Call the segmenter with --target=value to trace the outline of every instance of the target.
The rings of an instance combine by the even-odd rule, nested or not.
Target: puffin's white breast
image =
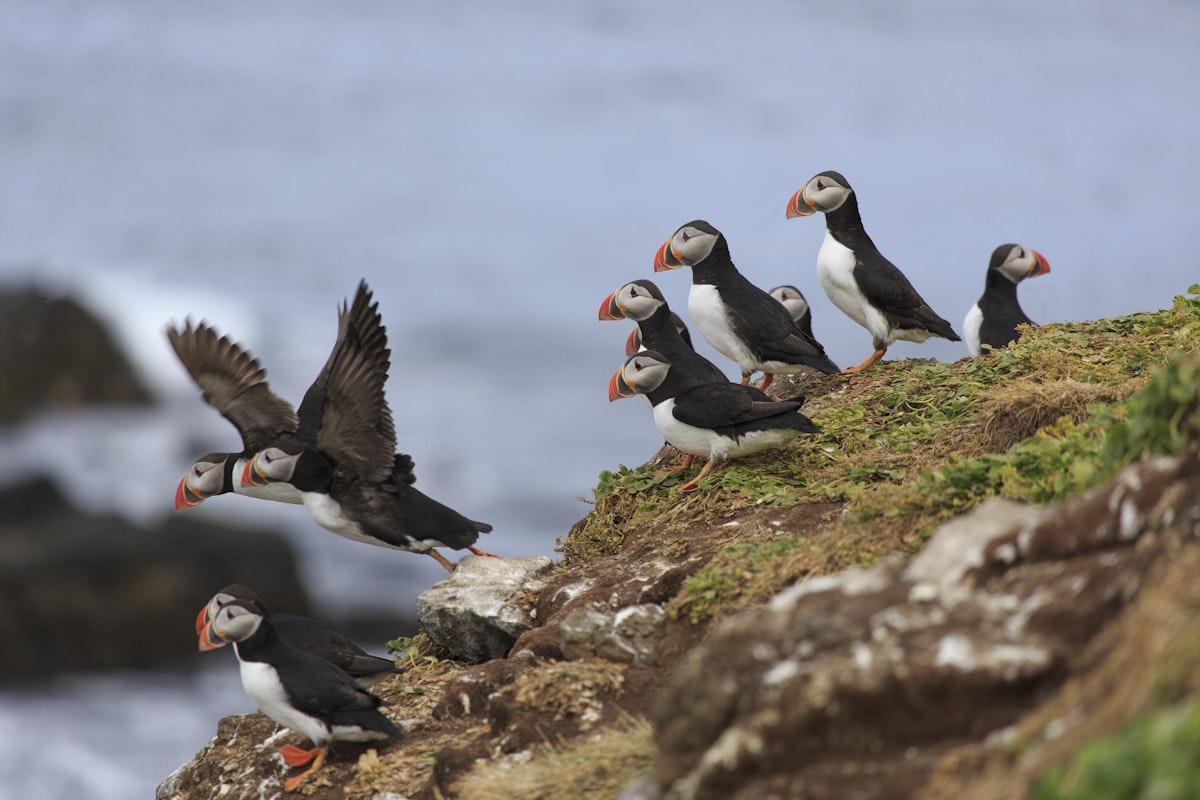
[[[754,356],[734,331],[725,306],[716,287],[710,284],[693,284],[689,292],[688,309],[694,325],[706,341],[715,349],[738,364],[744,373],[748,374],[757,370],[759,366]]]
[[[325,724],[316,718],[295,709],[288,700],[287,695],[275,669],[265,662],[244,661],[239,658],[241,679],[246,693],[264,714],[279,724],[306,736],[320,747],[329,741],[329,732]]]
[[[964,338],[971,356],[978,356],[982,353],[981,340],[981,328],[983,321],[983,314],[977,302],[969,310],[964,320]]]

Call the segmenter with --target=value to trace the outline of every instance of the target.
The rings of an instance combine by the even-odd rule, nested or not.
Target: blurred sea
[[[837,168],[854,184],[871,237],[955,328],[980,293],[990,250],[1009,240],[1038,248],[1055,271],[1021,287],[1023,307],[1037,321],[1089,319],[1163,307],[1200,277],[1197,266],[1200,105],[1191,100],[1200,79],[1200,6],[1182,0],[1017,2],[830,3],[758,0],[718,8],[677,1],[325,3],[308,0],[166,4],[149,0],[0,2],[0,282],[35,282],[76,295],[110,321],[164,404],[154,412],[108,412],[40,420],[0,436],[0,481],[35,470],[58,472],[76,503],[145,520],[171,513],[174,487],[197,453],[238,446],[234,430],[202,402],[161,334],[167,322],[204,317],[248,347],[268,369],[273,389],[297,402],[332,346],[337,306],[366,277],[380,302],[394,355],[388,390],[401,448],[415,457],[421,490],[496,528],[482,545],[502,555],[553,554],[554,542],[581,516],[600,470],[641,463],[662,444],[642,403],[606,403],[605,383],[620,362],[627,325],[595,321],[600,299],[626,281],[650,276],[653,251],[683,222],[704,217],[727,234],[736,264],[761,287],[795,282],[812,302],[815,332],[837,363],[855,364],[869,353],[868,335],[830,305],[814,277],[823,219],[784,221],[787,197],[816,171]],[[253,709],[241,692],[232,655],[220,652],[187,673],[76,676],[0,694],[0,784],[24,798],[142,798],[209,739],[221,714]],[[367,548],[319,530],[301,509],[221,497],[190,513],[284,527],[301,550],[305,575],[317,600],[335,613],[407,606],[442,573],[433,560]],[[896,345],[888,357],[965,357],[962,344]],[[686,312],[687,273],[653,276],[678,312]]]

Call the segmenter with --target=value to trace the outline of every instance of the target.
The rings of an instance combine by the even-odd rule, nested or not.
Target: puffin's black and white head
[[[647,319],[666,304],[665,297],[656,285],[648,280],[636,280],[626,284],[608,296],[601,305],[599,313],[599,320],[616,320],[625,318],[640,322]]]
[[[227,481],[225,467],[229,454],[221,453],[210,453],[199,458],[178,485],[175,497],[175,507],[177,511],[198,506],[207,498],[228,492],[232,490]]]
[[[695,220],[681,227],[658,249],[654,261],[654,271],[661,271],[699,264],[708,258],[723,237],[720,231],[704,220]]]
[[[1044,256],[1030,248],[1017,244],[1002,244],[994,250],[989,263],[989,271],[998,273],[1016,285],[1025,279],[1039,276],[1050,272],[1050,265]]]
[[[811,215],[817,212],[832,212],[841,207],[854,191],[849,183],[840,173],[833,171],[825,171],[814,176],[789,199],[787,209],[787,218],[791,218]]]
[[[671,365],[662,354],[653,350],[645,350],[628,357],[620,369],[615,372],[609,382],[608,395],[610,401],[633,396],[637,394],[646,394],[655,390],[666,380]]]
[[[809,312],[809,305],[805,297],[796,287],[789,285],[781,285],[770,290],[769,294],[781,303],[786,308],[793,319],[799,321]]]
[[[263,487],[272,482],[292,482],[305,449],[300,442],[286,441],[277,443],[259,452],[246,464],[241,476],[242,485],[251,487]]]
[[[266,610],[260,598],[249,588],[240,584],[233,584],[224,588],[213,596],[197,615],[196,624],[196,632],[198,636],[202,635],[204,630],[224,606],[240,601],[246,601]],[[223,646],[227,641],[219,639],[213,643],[216,647]]]
[[[245,641],[257,633],[265,618],[266,612],[259,604],[246,600],[235,600],[222,606],[199,634],[199,650],[204,651],[217,649],[225,643]]]

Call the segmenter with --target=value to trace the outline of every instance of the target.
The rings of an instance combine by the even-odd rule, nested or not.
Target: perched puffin
[[[308,737],[314,746],[310,751],[288,744],[277,751],[289,766],[296,767],[311,763],[309,769],[284,781],[285,791],[292,791],[322,766],[332,742],[337,740],[368,741],[403,737],[402,731],[378,709],[388,703],[360,686],[340,668],[325,660],[296,648],[284,640],[275,629],[265,610],[253,601],[242,599],[223,605],[199,634],[199,650],[206,651],[220,647],[216,640],[234,642],[244,690],[264,714],[282,726]]]
[[[695,491],[700,480],[728,460],[786,444],[802,433],[817,433],[820,429],[798,411],[803,400],[775,401],[756,401],[729,381],[690,385],[673,367],[663,354],[653,350],[646,350],[628,357],[622,366],[610,379],[608,393],[609,401],[644,393],[651,401],[656,428],[672,446],[686,453],[708,457],[708,462],[692,480],[681,486],[681,491]]]
[[[677,375],[689,384],[728,383],[728,377],[714,364],[691,347],[690,341],[685,341],[673,321],[677,316],[669,310],[666,300],[657,286],[649,280],[641,279],[626,284],[605,298],[600,307],[599,320],[631,319],[638,323],[635,333],[639,335],[639,342],[646,349],[657,351],[669,361]],[[747,384],[731,384],[748,395],[753,400],[770,401],[770,397],[758,388]],[[685,452],[685,458],[679,469],[692,466],[695,454]],[[642,351],[643,347],[627,350],[626,356]],[[650,405],[649,396],[642,396]]]
[[[776,374],[796,373],[808,366],[826,374],[835,374],[839,370],[826,355],[820,344],[804,333],[780,303],[744,277],[733,264],[725,236],[706,221],[696,220],[681,227],[657,251],[654,262],[655,272],[687,266],[692,267],[692,283],[688,303],[690,317],[704,338],[717,350],[737,363],[742,371],[742,383],[747,383],[754,372],[761,370],[766,374],[759,388],[765,390]]]
[[[196,632],[199,637],[223,606],[236,602],[245,602],[260,607],[280,638],[300,650],[335,664],[363,686],[369,686],[391,674],[400,673],[391,659],[372,656],[339,631],[321,622],[302,616],[270,611],[257,595],[250,588],[234,583],[218,592],[200,612],[196,620]],[[211,643],[218,648],[226,643],[219,639]]]
[[[690,342],[684,339],[674,321],[677,317],[669,308],[661,291],[652,281],[641,279],[626,284],[606,297],[599,308],[599,320],[631,319],[637,323],[636,332],[640,346],[630,349],[627,344],[626,356],[631,355],[645,348],[658,351],[668,358],[677,371],[693,382],[701,383],[727,381],[727,377],[717,366],[693,349]]]
[[[167,326],[167,337],[178,358],[202,392],[204,401],[224,416],[238,430],[244,449],[237,453],[209,453],[199,458],[178,485],[175,498],[176,511],[195,507],[209,497],[231,492],[268,500],[298,504],[302,502],[299,492],[289,485],[282,483],[260,486],[248,486],[240,482],[241,473],[253,454],[283,435],[296,432],[301,422],[291,404],[269,390],[265,371],[246,350],[227,336],[220,336],[206,321],[194,324],[188,319],[182,328]],[[411,457],[396,452],[394,466],[398,480],[415,481]],[[319,376],[314,386],[321,384],[327,376]]]
[[[1044,256],[1030,248],[1010,243],[1001,245],[993,251],[986,276],[985,289],[982,296],[966,315],[964,322],[964,333],[970,354],[975,357],[981,354],[983,345],[988,345],[994,349],[1004,347],[1018,338],[1016,325],[1033,323],[1020,307],[1017,295],[1017,286],[1022,280],[1050,273],[1050,265]]]
[[[799,289],[791,285],[783,285],[772,288],[768,293],[783,305],[801,329],[811,339],[815,340],[812,330],[811,311],[808,303],[805,297]]]
[[[426,553],[452,572],[455,565],[432,548],[441,546],[469,550],[477,555],[492,555],[473,547],[480,534],[493,530],[489,524],[471,520],[394,477],[395,426],[383,393],[390,362],[385,328],[369,289],[361,282],[350,310],[340,315],[338,337],[322,375],[328,379],[310,388],[299,411],[302,422],[297,434],[283,436],[254,455],[242,472],[242,482],[257,487],[272,482],[289,482],[301,495],[302,501],[317,524],[346,538],[388,548]]]
[[[843,370],[843,374],[854,373],[878,362],[896,339],[920,343],[933,335],[959,342],[949,322],[937,315],[921,297],[900,270],[880,253],[865,231],[854,192],[845,178],[837,172],[827,171],[815,176],[792,195],[787,208],[787,217],[808,216],[818,211],[825,212],[827,227],[826,235],[817,257],[817,270],[822,287],[834,305],[872,334],[874,352],[860,364]]]
[[[626,356],[647,348],[642,339],[641,327],[637,326],[630,333],[626,342]],[[670,319],[679,335],[688,347],[694,349],[689,330],[683,320],[674,312],[670,312]],[[601,319],[609,319],[602,316]]]

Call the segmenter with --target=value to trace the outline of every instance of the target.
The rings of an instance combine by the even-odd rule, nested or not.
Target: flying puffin
[[[768,293],[785,307],[801,329],[811,339],[815,340],[812,330],[811,311],[805,296],[793,285],[782,285],[773,288]]]
[[[817,257],[817,270],[822,287],[835,306],[872,333],[874,352],[860,364],[843,370],[842,374],[854,373],[878,362],[892,343],[898,339],[920,343],[933,335],[959,342],[949,322],[937,315],[920,296],[900,270],[880,253],[865,231],[861,219],[855,194],[846,179],[837,172],[827,171],[816,175],[792,195],[787,207],[787,217],[808,216],[818,211],[825,212],[827,227],[826,235]]]
[[[196,617],[196,631],[199,636],[224,606],[237,602],[246,602],[260,607],[281,639],[300,650],[328,661],[341,668],[363,686],[369,686],[391,674],[400,673],[391,659],[372,656],[339,631],[319,621],[296,615],[269,611],[258,596],[249,588],[239,584],[233,584],[216,593]],[[214,647],[224,646],[225,640],[218,639],[212,642]]]
[[[324,528],[350,539],[378,546],[429,554],[450,572],[456,566],[432,548],[468,549],[477,555],[492,555],[474,547],[480,533],[492,531],[490,524],[471,520],[395,478],[393,468],[395,441],[394,422],[383,393],[390,362],[385,328],[369,289],[361,282],[350,310],[339,315],[339,331],[335,346],[318,382],[307,392],[299,412],[302,423],[295,435],[286,435],[260,450],[243,468],[242,483],[260,487],[272,482],[287,482],[295,488],[313,519]]]
[[[728,460],[786,444],[802,433],[816,433],[820,430],[808,417],[798,412],[803,400],[775,401],[756,401],[729,381],[700,384],[691,384],[677,372],[663,354],[653,350],[646,350],[629,357],[609,381],[608,396],[610,401],[639,394],[645,394],[651,402],[656,427],[671,445],[683,452],[708,458],[708,462],[693,479],[679,488],[684,492],[696,490],[699,481]]]
[[[226,336],[219,335],[206,321],[194,324],[188,319],[182,328],[167,326],[167,337],[178,358],[202,392],[203,400],[220,413],[238,430],[244,448],[238,453],[216,452],[200,456],[178,485],[175,498],[175,510],[193,508],[212,496],[232,492],[262,499],[297,504],[302,502],[299,492],[289,485],[281,483],[264,486],[248,486],[241,483],[240,476],[253,454],[283,435],[296,432],[300,423],[297,413],[290,403],[272,392],[266,380],[266,372],[243,347]],[[411,483],[415,481],[411,457],[396,452],[394,466],[397,478]],[[322,375],[314,385],[325,380]]]
[[[817,342],[805,334],[779,302],[746,279],[733,264],[725,236],[706,221],[696,220],[681,227],[657,251],[654,262],[655,272],[687,266],[692,267],[692,282],[688,303],[689,315],[702,336],[717,350],[738,364],[742,374],[742,383],[747,383],[754,372],[761,370],[766,374],[759,388],[765,390],[776,374],[797,373],[807,366],[826,374],[835,374],[838,370]]]
[[[992,252],[983,294],[967,313],[964,322],[964,333],[970,354],[975,357],[981,354],[983,345],[988,345],[994,349],[1002,348],[1018,338],[1016,325],[1033,323],[1020,307],[1017,295],[1017,286],[1022,280],[1050,273],[1050,265],[1044,256],[1030,248],[1010,243],[1001,245]]]
[[[300,503],[299,493],[289,486],[253,488],[240,486],[236,478],[253,453],[282,434],[295,431],[298,424],[297,414],[291,404],[270,391],[265,371],[245,349],[225,336],[221,336],[205,322],[194,325],[189,318],[181,329],[170,325],[166,330],[167,337],[178,358],[202,392],[204,401],[217,410],[237,429],[244,445],[241,453],[212,453],[201,456],[178,484],[175,501],[176,510],[194,507],[209,497],[233,491],[280,502]]]
[[[402,731],[378,709],[388,703],[364,689],[340,668],[325,660],[296,648],[280,637],[262,606],[243,598],[223,605],[199,634],[199,650],[204,651],[219,648],[218,640],[234,643],[244,690],[264,714],[280,725],[308,737],[315,746],[309,751],[289,744],[277,751],[289,766],[297,767],[312,763],[308,770],[285,780],[285,791],[293,791],[323,765],[330,746],[335,740],[368,741],[403,737]]]

